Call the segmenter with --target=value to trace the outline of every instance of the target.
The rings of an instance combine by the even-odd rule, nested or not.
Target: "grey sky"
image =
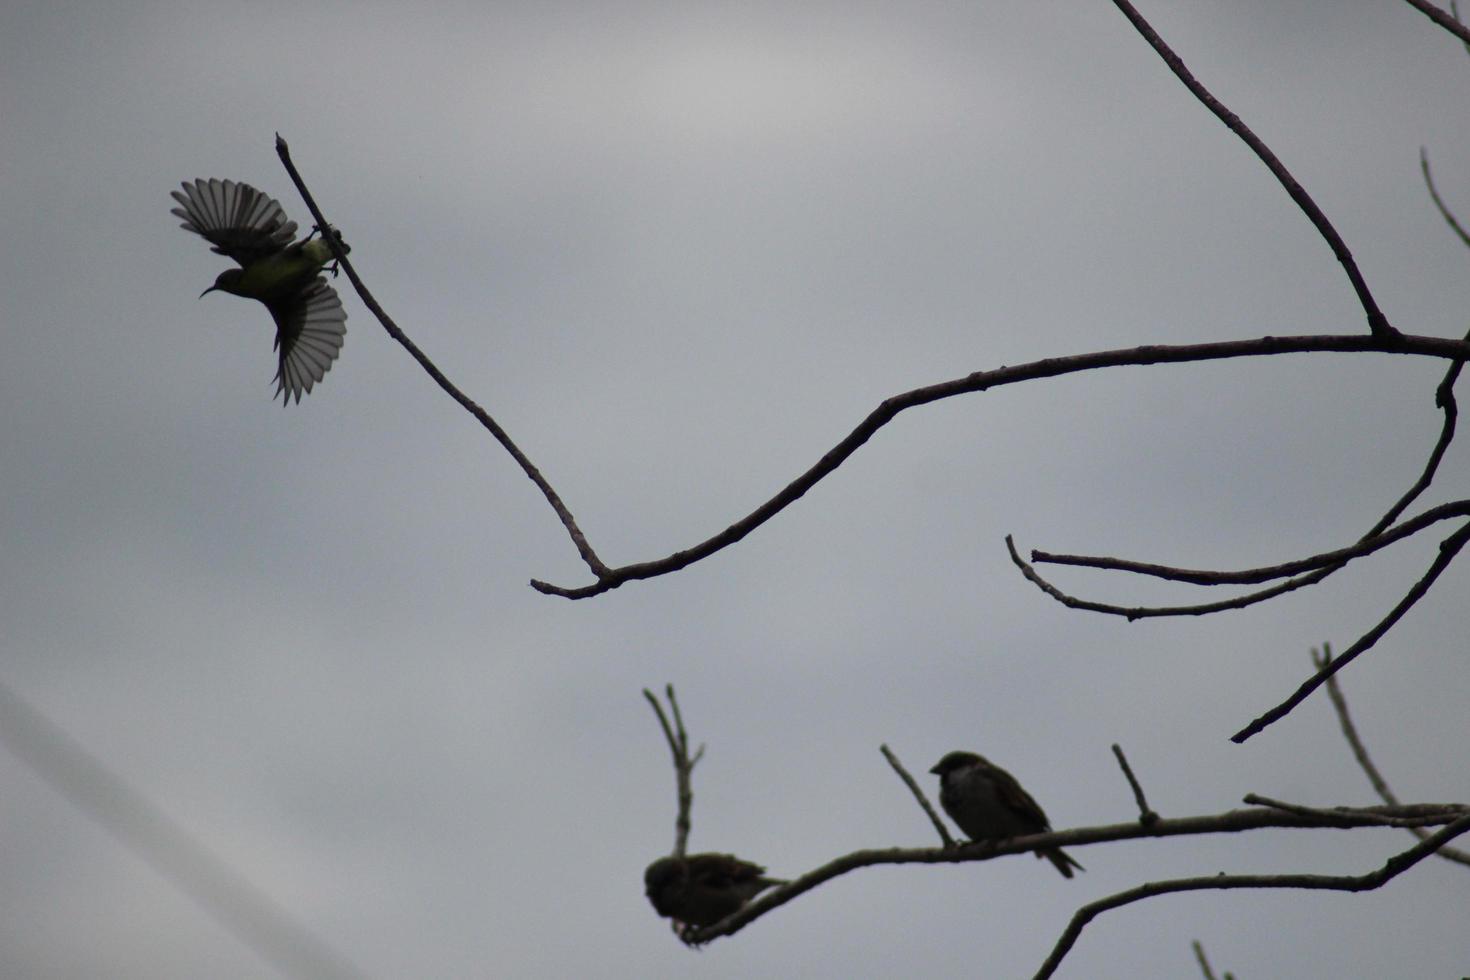
[[[1364,329],[1362,315],[1333,255],[1257,160],[1190,97],[1109,2],[1077,4],[10,4],[0,7],[0,310],[6,349],[0,360],[0,677],[326,941],[376,976],[1021,976],[1034,972],[1075,906],[1145,880],[1218,871],[1364,872],[1409,843],[1406,835],[1290,832],[1079,848],[1087,873],[1068,883],[1027,857],[956,868],[875,869],[838,880],[696,956],[680,947],[641,896],[641,868],[671,845],[674,795],[666,748],[639,689],[674,682],[705,759],[696,772],[693,848],[736,851],[790,876],[856,847],[929,844],[933,831],[876,750],[886,741],[917,774],[954,747],[982,751],[1020,777],[1060,828],[1130,820],[1134,806],[1107,748],[1120,741],[1166,816],[1220,812],[1251,791],[1317,805],[1372,801],[1321,698],[1242,748],[1227,737],[1305,677],[1312,644],[1346,644],[1381,617],[1433,558],[1435,538],[1405,544],[1280,602],[1212,619],[1126,623],[1061,609],[1013,572],[1002,543],[1222,568],[1267,563],[1341,546],[1366,529],[1415,477],[1439,429],[1432,395],[1443,365],[1359,354],[1114,371],[959,398],[905,414],[800,502],[737,546],[678,574],[574,604],[534,593],[526,580],[588,581],[553,514],[506,456],[381,330],[343,280],[348,343],[326,380],[299,406],[272,405],[271,323],[259,305],[201,291],[225,265],[167,213],[180,180],[218,176],[254,183],[311,224],[272,150],[278,130],[377,296],[433,359],[508,429],[557,487],[609,563],[657,558],[723,529],[808,466],[887,395],[982,368],[1107,347]],[[1470,217],[1470,57],[1407,3],[1252,2],[1142,7],[1202,80],[1271,144],[1345,235],[1388,316],[1405,332],[1457,336],[1466,330],[1467,259],[1423,194],[1416,153],[1427,144],[1449,202]],[[29,977],[266,977],[271,968],[4,751],[0,754],[0,974]],[[1207,894],[1134,907],[1092,924],[1061,975],[1175,977],[1192,973],[1191,938],[1238,977],[1443,976],[1464,973],[1464,869],[1434,861],[1372,895]],[[1344,680],[1374,754],[1406,800],[1467,800],[1462,566]],[[1197,593],[1075,572],[1063,584],[1115,602],[1184,601]],[[1468,468],[1457,446],[1439,484],[1463,487]]]

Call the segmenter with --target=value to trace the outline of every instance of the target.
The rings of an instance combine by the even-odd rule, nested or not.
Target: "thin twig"
[[[1197,817],[1165,818],[1148,827],[1138,821],[1086,828],[1079,828],[996,841],[985,841],[952,847],[863,849],[843,855],[763,894],[717,924],[690,932],[690,940],[700,944],[741,931],[746,925],[832,879],[862,868],[881,865],[960,864],[989,861],[1010,855],[1058,847],[1072,848],[1113,841],[1245,832],[1268,828],[1352,830],[1343,824],[1341,813],[1435,816],[1444,824],[1470,816],[1470,806],[1455,804],[1425,804],[1396,807],[1347,808],[1334,814],[1332,821],[1259,807]]]
[[[444,374],[393,321],[371,294],[333,235],[322,235],[361,299],[393,339],[400,343],[441,388],[481,423],[512,457],[541,492],[560,520],[582,558],[594,575],[603,576],[607,570],[588,542],[573,516],[552,486],[504,430],[486,411],[451,382]],[[319,227],[331,227],[293,164],[286,141],[277,133],[276,144],[278,155]]]
[[[1438,554],[1428,570],[1388,615],[1355,642],[1340,656],[1316,672],[1285,700],[1254,720],[1230,739],[1239,745],[1286,715],[1336,672],[1373,647],[1382,636],[1425,595],[1439,576],[1451,563],[1470,538],[1470,522],[1441,542]]]
[[[672,727],[655,694],[645,688],[642,693],[655,712],[670,749],[676,776],[677,797],[676,836],[672,855],[680,858],[687,852],[687,842],[691,830],[692,790],[692,770],[705,753],[703,744],[691,757],[688,739],[672,683],[666,685],[665,691],[674,720]]]
[[[1311,874],[1249,875],[1217,875],[1150,882],[1085,905],[1078,909],[1049,956],[1035,975],[1038,980],[1052,976],[1085,927],[1101,913],[1156,896],[1189,891],[1282,888],[1358,892],[1376,889],[1436,851],[1443,844],[1470,830],[1470,813],[1458,818],[1425,840],[1390,858],[1379,868],[1365,874],[1335,876]]]
[[[1434,183],[1425,147],[1421,146],[1420,153],[1421,172],[1429,194],[1433,203],[1443,218],[1465,246],[1470,248],[1470,235],[1460,224],[1456,217],[1441,198]]]
[[[944,847],[951,848],[958,846],[917,783],[887,746],[882,744],[880,750],[890,765],[907,786],[931,821],[939,835]]]
[[[1192,947],[1199,965],[1206,980],[1217,980],[1217,979],[1207,959],[1203,946],[1197,939],[1192,942]],[[1226,980],[1229,980],[1230,974],[1226,973]]]
[[[1378,307],[1346,244],[1322,211],[1265,143],[1234,113],[1226,107],[1195,78],[1180,58],[1127,0],[1113,0],[1118,8],[1192,94],[1250,147],[1282,185],[1293,200],[1312,222],[1342,265],[1363,307],[1372,334],[1381,338],[1392,338],[1398,334]]]
[[[1363,770],[1375,792],[1389,805],[1395,805],[1399,802],[1397,797],[1370,757],[1351,717],[1345,696],[1342,691],[1337,676],[1328,676],[1326,683],[1327,693],[1339,721],[1342,732],[1359,766]],[[1470,866],[1470,852],[1455,848],[1445,847],[1438,852],[1438,856],[1444,859]],[[1320,670],[1327,667],[1333,660],[1330,646],[1324,642],[1320,655],[1316,648],[1311,651],[1312,663]],[[1409,831],[1421,840],[1428,836],[1428,832],[1415,826]]]
[[[1147,827],[1159,822],[1160,815],[1148,806],[1144,792],[1120,746],[1115,742],[1111,747],[1123,773],[1132,790],[1135,800],[1140,812],[1140,823]]]

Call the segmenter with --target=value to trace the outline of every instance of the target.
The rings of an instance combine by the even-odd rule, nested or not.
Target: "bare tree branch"
[[[655,712],[670,749],[676,776],[677,798],[676,837],[672,854],[676,857],[683,857],[687,850],[687,842],[691,830],[692,788],[692,770],[704,754],[704,745],[700,746],[691,757],[689,750],[689,742],[677,701],[672,683],[666,685],[665,692],[674,721],[672,725],[655,695],[646,688],[642,692]]]
[[[956,864],[988,861],[1009,855],[1059,847],[1072,848],[1111,841],[1221,833],[1239,833],[1265,828],[1314,829],[1318,828],[1349,829],[1355,812],[1362,815],[1356,826],[1377,827],[1376,816],[1426,817],[1431,823],[1470,823],[1470,807],[1460,804],[1421,804],[1395,807],[1344,808],[1332,811],[1329,819],[1266,808],[1239,809],[1213,815],[1160,820],[1147,827],[1137,820],[1126,823],[1060,831],[996,841],[990,840],[950,847],[864,849],[846,854],[765,893],[715,925],[691,931],[689,941],[702,944],[719,937],[733,935],[753,921],[842,874],[877,865]]]
[[[1357,807],[1336,807],[1328,809],[1281,801],[1253,793],[1247,793],[1243,799],[1246,804],[1271,808],[1321,821],[1323,826],[1351,827],[1374,826],[1405,828],[1421,828],[1427,826],[1437,826],[1443,822],[1439,819],[1446,807],[1453,808],[1458,804],[1421,804],[1411,812],[1406,810],[1404,815],[1389,815]]]
[[[1387,616],[1350,646],[1345,653],[1320,669],[1285,700],[1262,715],[1230,738],[1239,745],[1286,715],[1305,699],[1332,675],[1375,645],[1377,641],[1425,595],[1438,577],[1451,563],[1470,538],[1470,523],[1466,523],[1457,531],[1441,542],[1439,552],[1429,569]]]
[[[400,343],[441,388],[481,423],[512,457],[541,492],[559,518],[582,558],[594,575],[602,576],[608,571],[591,547],[570,511],[552,486],[504,430],[486,411],[451,382],[446,376],[389,317],[369,291],[333,234],[322,237],[331,248],[336,261],[348,277],[358,295],[393,339]],[[277,133],[275,146],[280,159],[319,227],[331,227],[292,162],[287,142]]]
[[[1470,48],[1470,31],[1458,19],[1458,11],[1453,17],[1426,0],[1406,0],[1408,4],[1423,13],[1437,24],[1463,41]]]
[[[1032,560],[1126,571],[1209,584],[1211,576],[1233,576],[1243,583],[1251,576],[1271,572],[1294,575],[1293,567],[1305,569],[1320,561],[1335,557],[1340,561],[1265,589],[1224,600],[1201,604],[1158,607],[1127,607],[1086,600],[1060,591],[1020,557],[1010,535],[1005,540],[1012,560],[1027,579],[1067,607],[1136,619],[1150,617],[1204,615],[1249,606],[1319,582],[1340,569],[1347,561],[1392,543],[1442,518],[1456,515],[1463,501],[1437,507],[1402,525],[1391,534],[1385,534],[1406,508],[1430,486],[1456,431],[1457,404],[1453,391],[1464,361],[1453,360],[1436,390],[1435,403],[1444,416],[1440,434],[1418,479],[1354,546],[1298,562],[1239,573],[1227,573],[1184,569],[1099,556],[1059,555],[1033,549]]]
[[[1127,0],[1114,0],[1115,5],[1161,57],[1166,64],[1194,96],[1255,152],[1321,234],[1344,269],[1366,314],[1370,329],[1375,336],[1390,338],[1398,334],[1379,309],[1346,244],[1322,211],[1265,143],[1234,113],[1226,107],[1195,78],[1180,58]]]
[[[1189,345],[1153,345],[1052,358],[972,374],[889,397],[807,471],[745,517],[705,541],[660,559],[610,568],[593,584],[580,587],[565,587],[534,579],[531,586],[546,594],[578,599],[599,595],[631,581],[651,578],[677,571],[734,544],[792,504],[845,461],[902,411],[944,399],[1004,386],[1103,368],[1208,361],[1244,357],[1316,352],[1370,352],[1417,355],[1455,359],[1470,357],[1470,341],[1405,335],[1388,340],[1363,335],[1322,335],[1318,336],[1267,337],[1246,341],[1228,341]]]
[[[1063,959],[1075,944],[1083,929],[1100,913],[1157,896],[1188,891],[1283,888],[1358,892],[1376,889],[1422,860],[1450,840],[1470,830],[1470,814],[1465,814],[1414,846],[1392,857],[1379,869],[1360,875],[1333,876],[1313,874],[1247,875],[1214,875],[1147,883],[1082,906],[1076,913],[1049,956],[1035,975],[1037,980],[1051,977]]]
[[[944,847],[951,848],[958,846],[917,783],[885,743],[879,747],[882,754],[909,789],[938,832]]]
[[[1132,790],[1135,800],[1140,812],[1140,823],[1147,827],[1159,822],[1160,817],[1158,813],[1149,808],[1141,785],[1135,776],[1120,746],[1114,743],[1111,747],[1123,773]]]
[[[1203,974],[1206,980],[1217,980],[1206,956],[1203,946],[1197,939],[1192,942],[1192,947]],[[1226,972],[1220,980],[1234,980],[1232,973]]]
[[[1441,521],[1470,515],[1470,500],[1458,500],[1435,507],[1386,531],[1341,549],[1274,565],[1234,571],[1191,569],[1099,556],[1059,554],[1036,550],[1031,553],[1031,561],[1126,572],[1204,586],[1236,584],[1254,584],[1333,566],[1340,568],[1355,559],[1372,554]]]
[[[610,568],[600,559],[558,493],[498,423],[448,379],[383,310],[331,235],[326,237],[337,260],[363,302],[393,338],[408,350],[430,376],[496,438],[543,494],[596,581],[585,587],[563,587],[533,578],[531,585],[545,594],[577,599],[598,595],[628,582],[672,573],[737,542],[798,499],[843,462],[902,411],[942,399],[1008,385],[1108,367],[1177,363],[1310,352],[1377,352],[1461,359],[1470,356],[1470,342],[1400,335],[1384,322],[1385,331],[1370,337],[1331,335],[1296,337],[1265,337],[1254,340],[1171,346],[1157,345],[1080,354],[976,373],[891,396],[813,466],[753,512],[704,542],[656,560]],[[319,227],[331,226],[292,162],[287,142],[277,134],[277,153]]]
[[[1370,757],[1350,715],[1348,705],[1337,678],[1334,674],[1326,679],[1326,689],[1345,738],[1356,760],[1368,779],[1375,792],[1389,805],[1395,805],[1400,802]],[[1445,847],[1436,852],[1443,859],[1470,866],[1470,853],[1456,848]],[[1316,649],[1311,650],[1312,661],[1319,670],[1326,668],[1333,660],[1330,645],[1324,643],[1320,655]],[[1422,840],[1429,834],[1421,828],[1409,828],[1412,834]]]
[[[1124,617],[1129,620],[1148,618],[1207,615],[1228,610],[1243,608],[1316,583],[1327,577],[1334,569],[1324,569],[1296,578],[1291,579],[1266,589],[1224,600],[1195,605],[1152,607],[1141,606],[1127,607],[1084,599],[1063,592],[1043,577],[1021,557],[1011,536],[1007,535],[1005,540],[1010,557],[1025,578],[1054,599],[1070,608]]]
[[[1421,172],[1429,194],[1433,203],[1443,218],[1465,246],[1470,248],[1470,235],[1460,224],[1456,217],[1441,198],[1434,183],[1427,155],[1427,149],[1421,146],[1420,153]]]

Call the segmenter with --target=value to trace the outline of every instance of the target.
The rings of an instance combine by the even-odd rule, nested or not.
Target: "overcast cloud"
[[[643,900],[641,869],[672,844],[674,788],[666,747],[639,689],[673,682],[705,759],[696,771],[692,847],[735,851],[791,876],[857,847],[932,844],[934,832],[876,750],[886,741],[917,774],[954,748],[980,750],[1019,776],[1061,828],[1125,821],[1135,810],[1107,747],[1120,741],[1165,816],[1222,812],[1250,791],[1315,805],[1374,802],[1320,697],[1242,748],[1227,737],[1305,678],[1311,645],[1348,643],[1379,619],[1433,559],[1434,540],[1411,541],[1278,602],[1216,618],[1127,623],[1061,608],[1015,574],[1002,542],[1217,568],[1269,563],[1342,546],[1364,531],[1417,475],[1438,431],[1438,363],[1357,354],[1114,370],[954,399],[904,414],[806,497],[738,545],[684,571],[575,604],[533,592],[527,580],[589,581],[558,522],[510,459],[385,335],[343,279],[348,342],[325,381],[299,406],[272,404],[271,323],[259,305],[201,291],[225,265],[167,212],[180,180],[225,176],[259,186],[311,225],[272,148],[278,130],[379,300],[435,361],[504,425],[556,486],[608,563],[654,559],[715,534],[804,470],[889,394],[1005,364],[1111,347],[1365,329],[1361,310],[1332,253],[1256,159],[1188,94],[1110,3],[7,4],[0,8],[0,313],[0,677],[323,941],[375,977],[1012,977],[1032,974],[1077,905],[1150,879],[1225,871],[1363,873],[1409,843],[1406,834],[1285,831],[1076,849],[1088,872],[1069,882],[1027,857],[959,867],[878,868],[846,876],[694,955]],[[1416,156],[1427,145],[1449,203],[1470,218],[1470,59],[1459,44],[1403,2],[1193,1],[1142,6],[1198,76],[1272,146],[1340,228],[1387,314],[1406,333],[1463,335],[1470,259],[1426,200]],[[31,978],[269,978],[273,968],[6,750],[0,754],[0,974]],[[1160,900],[1099,918],[1082,937],[1062,976],[1189,976],[1194,938],[1237,977],[1455,977],[1466,971],[1464,868],[1433,861],[1369,895],[1224,893]],[[1375,756],[1405,800],[1467,800],[1464,562],[1343,681]],[[1056,576],[1068,589],[1119,602],[1188,601],[1197,593],[1074,571]],[[1459,489],[1470,471],[1456,446],[1438,483]]]

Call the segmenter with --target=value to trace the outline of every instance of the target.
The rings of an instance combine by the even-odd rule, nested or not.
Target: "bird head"
[[[985,765],[985,760],[974,752],[960,751],[952,751],[946,755],[928,771],[934,774],[942,776],[955,771],[977,765]]]
[[[670,914],[666,909],[668,895],[671,889],[682,887],[683,881],[687,876],[687,863],[681,857],[664,857],[655,861],[647,867],[644,877],[646,895],[662,916]]]
[[[240,295],[239,286],[244,270],[237,268],[224,270],[218,275],[215,283],[200,294],[200,298],[212,291],[218,290]]]

